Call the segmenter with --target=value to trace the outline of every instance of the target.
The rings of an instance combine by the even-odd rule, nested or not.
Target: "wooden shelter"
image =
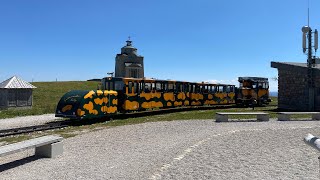
[[[15,76],[12,77],[0,83],[0,108],[3,109],[19,107],[32,107],[33,101],[33,96],[32,92],[35,87],[36,89],[36,87],[29,83]]]

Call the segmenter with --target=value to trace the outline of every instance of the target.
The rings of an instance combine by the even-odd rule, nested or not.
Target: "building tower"
[[[137,54],[137,50],[136,48],[132,46],[132,42],[129,36],[129,38],[126,42],[126,46],[122,47],[121,50],[121,54],[117,54],[115,60],[115,77],[126,77],[139,78],[143,78],[144,76],[144,66],[143,59],[144,57]]]

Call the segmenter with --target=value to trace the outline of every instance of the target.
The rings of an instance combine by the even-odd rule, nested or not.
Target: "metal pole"
[[[309,111],[314,111],[314,84],[313,75],[313,71],[312,66],[313,68],[312,55],[312,30],[309,26],[309,30],[307,35],[308,37],[308,58],[307,62],[308,72],[308,80],[309,98]]]
[[[320,178],[320,156],[318,157],[319,163],[319,180]]]

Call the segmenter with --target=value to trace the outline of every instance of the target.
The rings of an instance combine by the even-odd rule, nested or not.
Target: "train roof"
[[[201,85],[201,84],[218,85],[230,85],[235,86],[231,84],[209,83],[210,82],[193,82],[183,81],[179,81],[168,79],[170,80],[165,80],[150,78],[135,78],[119,77],[107,77],[103,78],[103,79],[119,81],[128,80],[140,81],[155,82],[155,81],[160,82],[158,81],[165,82],[172,82],[176,83],[174,82],[184,83],[188,83]]]
[[[239,77],[238,80],[239,82],[246,81],[261,82],[268,82],[268,78],[260,77]]]

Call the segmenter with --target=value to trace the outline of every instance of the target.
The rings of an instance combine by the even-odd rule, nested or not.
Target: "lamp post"
[[[114,73],[115,72],[108,72],[107,74],[111,77],[113,77]]]

